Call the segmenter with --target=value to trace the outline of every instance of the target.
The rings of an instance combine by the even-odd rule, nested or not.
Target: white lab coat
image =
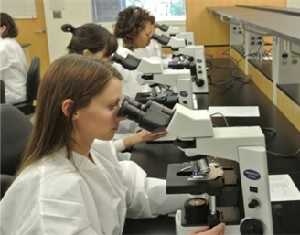
[[[151,39],[150,43],[147,47],[143,48],[140,48],[134,49],[134,54],[140,58],[145,57],[149,58],[150,57],[162,57],[161,45],[157,43],[154,39]]]
[[[0,37],[0,80],[5,80],[5,95],[6,103],[15,103],[27,100],[26,99],[26,92],[27,70],[27,63],[25,55],[23,50],[16,40],[15,38],[4,38],[4,39]]]
[[[133,99],[135,98],[135,97],[138,92],[147,92],[151,91],[150,87],[142,81],[142,80],[138,78],[141,73],[136,70],[128,70],[123,68],[121,64],[113,63],[113,65],[121,74],[123,78],[122,85],[122,91],[123,95],[128,96]],[[138,126],[137,124],[130,120],[123,120],[120,124],[119,126],[118,133],[124,134],[129,133],[134,133],[136,130]],[[119,47],[117,51],[118,54],[124,57],[125,57],[129,54],[130,54],[135,56],[134,52],[128,49],[123,47]]]
[[[136,98],[135,97],[138,92],[146,92],[151,90],[148,85],[144,83],[140,78],[139,80],[139,76],[141,73],[136,70],[128,70],[123,68],[121,64],[113,63],[113,65],[121,74],[123,78],[123,94],[132,98]],[[129,54],[136,56],[133,51],[130,50],[126,48],[120,47],[119,47],[117,51],[118,54],[124,57],[125,57]]]
[[[116,158],[115,149],[112,142],[94,141],[91,152],[94,164],[85,157],[73,152],[71,160],[66,159],[65,148],[48,156],[39,162],[23,171],[8,190],[0,205],[0,234],[5,235],[19,234],[26,235],[38,235],[42,234],[53,235],[61,234],[68,235],[121,235],[126,215],[131,218],[150,217],[171,212],[183,205],[187,195],[165,195],[165,180],[154,178],[147,178],[145,172],[132,161],[125,161],[119,162]]]

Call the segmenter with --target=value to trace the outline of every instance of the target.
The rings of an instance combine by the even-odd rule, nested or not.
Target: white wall
[[[85,23],[92,22],[91,7],[91,0],[44,0],[45,15],[46,19],[46,24],[48,36],[48,44],[49,56],[50,62],[59,57],[66,54],[67,52],[66,48],[68,44],[72,34],[62,32],[60,28],[63,24],[69,23],[76,27]],[[179,27],[183,31],[185,31],[185,20],[181,20],[169,21],[163,20],[165,21],[159,21],[159,23],[163,23],[165,24]],[[103,26],[112,31],[113,22],[106,22],[104,23],[98,22]],[[53,18],[53,12],[54,10],[61,11],[61,18]]]
[[[300,1],[298,0],[287,0],[287,7],[296,8],[300,8]]]
[[[66,48],[68,44],[72,34],[62,32],[60,28],[62,24],[69,23],[76,27],[87,22],[91,22],[91,1],[87,0],[44,0],[45,15],[48,38],[48,45],[50,61],[52,61],[57,58],[67,53]],[[53,18],[53,10],[61,11],[62,18]]]

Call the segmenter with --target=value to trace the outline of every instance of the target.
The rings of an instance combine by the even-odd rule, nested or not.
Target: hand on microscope
[[[225,226],[224,223],[221,223],[208,230],[202,230],[204,229],[194,231],[188,235],[224,235]]]
[[[124,144],[126,148],[128,148],[135,144],[143,143],[149,141],[153,141],[166,135],[168,133],[164,130],[162,130],[158,132],[150,132],[146,130],[142,130],[138,132],[129,136],[124,139]]]

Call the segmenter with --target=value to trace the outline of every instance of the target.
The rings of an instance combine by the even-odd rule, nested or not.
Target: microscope
[[[130,54],[124,57],[116,53],[112,56],[112,61],[122,65],[123,68],[130,70],[136,70],[140,72],[139,78],[141,78],[145,83],[150,85],[150,87],[153,85],[152,94],[147,94],[149,99],[155,99],[162,102],[170,98],[167,96],[170,94],[172,100],[174,100],[174,92],[171,92],[169,88],[176,92],[176,98],[175,102],[177,103],[178,98],[178,102],[192,109],[198,109],[197,101],[192,89],[193,86],[192,83],[193,78],[189,69],[186,69],[193,63],[187,62],[184,63],[180,61],[174,62],[166,65],[167,69],[164,68],[164,64],[160,58],[145,58],[139,59]],[[162,85],[164,86],[155,86],[158,84]],[[165,89],[163,93],[161,89]],[[176,67],[177,69],[173,69]]]
[[[167,186],[166,190],[168,194],[174,194],[187,193],[193,195],[186,202],[183,208],[178,210],[175,217],[177,235],[185,235],[204,226],[213,227],[221,221],[226,223],[225,235],[273,235],[273,224],[270,197],[268,171],[264,136],[260,127],[256,126],[242,127],[213,127],[209,113],[205,110],[192,110],[178,103],[172,110],[152,101],[144,104],[125,98],[119,111],[119,115],[130,119],[136,122],[143,128],[152,132],[159,131],[163,129],[167,129],[167,135],[162,141],[171,141],[189,157],[190,163],[169,164],[167,172]],[[233,162],[236,167],[232,168],[217,162],[216,159]],[[214,156],[212,161],[209,156]]]
[[[185,39],[187,45],[194,45],[194,36],[193,32],[180,32],[180,31],[179,27],[172,26],[168,26],[164,24],[160,24],[156,23],[155,26],[161,33],[162,31],[162,35],[164,35],[168,37],[175,37]]]
[[[163,35],[153,34],[152,38],[165,47],[171,48],[173,52],[172,57],[173,60],[178,58],[182,60],[183,59],[189,60],[189,61],[194,63],[196,65],[192,68],[190,68],[192,73],[194,74],[193,85],[193,93],[209,93],[209,87],[207,75],[207,69],[205,55],[204,46],[189,45],[185,39],[176,37],[170,37]]]

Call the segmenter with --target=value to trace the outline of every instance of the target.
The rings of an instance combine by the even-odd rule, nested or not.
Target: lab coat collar
[[[71,158],[69,159],[77,169],[92,169],[96,167],[97,167],[94,163],[90,161],[87,157],[74,151],[72,151],[71,154]],[[58,150],[55,154],[55,156],[61,159],[62,158],[68,159],[67,158],[67,151],[66,147],[62,147],[62,148]],[[94,158],[92,158],[94,162],[95,162]]]
[[[3,40],[10,41],[17,41],[16,38],[10,38],[8,37],[4,38],[0,37],[0,41],[5,41]]]
[[[92,161],[93,159],[94,163],[84,155],[78,153],[74,151],[72,151],[71,161],[73,161],[76,167],[78,167],[80,169],[92,169],[97,167],[96,164],[95,160],[92,156]]]

